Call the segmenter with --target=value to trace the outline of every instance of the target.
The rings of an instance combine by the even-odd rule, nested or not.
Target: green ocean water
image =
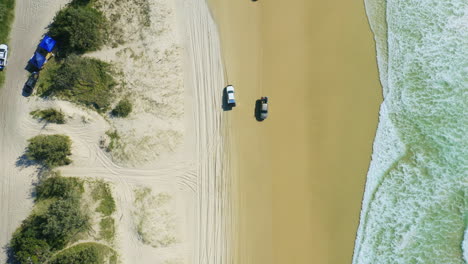
[[[377,57],[384,98],[380,111],[379,124],[374,144],[371,164],[368,173],[360,220],[352,263],[433,263],[437,264],[467,263],[468,259],[468,167],[468,1],[461,0],[366,0],[366,9],[377,46]]]

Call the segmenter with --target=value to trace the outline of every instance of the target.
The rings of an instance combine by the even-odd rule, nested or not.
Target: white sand
[[[122,29],[120,37],[125,37],[134,32],[123,44],[109,47],[87,56],[98,57],[116,65],[122,73],[119,78],[127,84],[119,88],[119,97],[129,98],[134,104],[135,110],[127,119],[116,119],[105,117],[67,102],[56,100],[45,101],[34,97],[25,98],[20,93],[27,76],[24,65],[54,14],[66,1],[17,1],[16,17],[11,40],[11,57],[5,86],[0,92],[0,166],[1,192],[0,244],[5,246],[14,231],[29,212],[32,205],[30,192],[37,175],[36,166],[18,166],[15,161],[23,155],[27,139],[38,134],[62,133],[73,139],[73,164],[60,169],[65,176],[91,177],[104,179],[112,183],[117,206],[116,218],[117,228],[116,248],[119,252],[123,263],[231,263],[229,240],[231,216],[230,185],[228,163],[224,148],[221,97],[224,83],[218,34],[205,2],[201,0],[166,0],[136,1],[149,9],[150,22],[146,28],[139,27],[143,20],[136,16]],[[40,124],[27,114],[40,106],[53,106],[61,109],[68,117],[67,125]],[[122,136],[120,147],[110,155],[99,145],[109,129],[116,129]],[[154,197],[169,197],[168,202],[158,206],[148,200],[141,205],[136,201],[135,190],[148,187]],[[137,228],[143,217],[150,227]],[[129,18],[136,9],[122,15],[124,20]],[[119,1],[124,8],[128,1]],[[144,240],[138,231],[145,231]],[[0,258],[3,263],[5,257],[4,252]]]

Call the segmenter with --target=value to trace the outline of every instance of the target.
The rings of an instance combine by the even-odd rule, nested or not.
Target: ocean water
[[[376,43],[379,71],[384,97],[380,110],[379,123],[373,147],[372,159],[368,173],[353,258],[354,264],[375,263],[432,263],[437,264],[468,263],[468,88],[468,1],[462,0],[366,0],[366,10]]]

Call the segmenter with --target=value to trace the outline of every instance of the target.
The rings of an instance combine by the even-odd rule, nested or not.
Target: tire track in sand
[[[194,243],[196,248],[193,263],[214,264],[233,263],[231,252],[231,236],[232,212],[230,192],[231,185],[229,172],[226,168],[227,164],[226,146],[223,139],[224,127],[222,121],[221,97],[223,88],[225,84],[218,32],[205,0],[180,1],[184,7],[188,40],[186,46],[188,60],[191,67],[191,76],[194,87],[196,113],[195,117],[197,145],[197,154],[199,158],[198,172],[197,213],[198,222],[197,231],[197,239]]]

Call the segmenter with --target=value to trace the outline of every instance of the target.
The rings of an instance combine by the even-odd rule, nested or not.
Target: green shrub
[[[105,30],[107,22],[101,12],[87,5],[80,5],[80,3],[86,3],[86,1],[74,1],[76,4],[69,5],[58,12],[54,19],[54,20],[50,27],[49,35],[57,40],[59,45],[60,50],[67,54],[74,53],[78,53],[78,54],[99,49],[103,45],[105,38]]]
[[[50,79],[38,91],[39,95],[44,97],[51,96],[56,96],[63,99],[90,107],[98,111],[104,111],[109,107],[112,97],[112,91],[115,84],[114,80],[110,74],[110,66],[106,63],[96,59],[71,55],[64,60],[54,71],[48,74]]]
[[[40,224],[37,217],[31,217],[23,221],[21,228],[14,233],[10,243],[10,247],[14,254],[15,259],[21,263],[30,263],[29,261],[35,264],[38,263],[44,263],[51,253],[51,249],[48,243],[44,240],[40,238],[41,234],[37,227]]]
[[[78,233],[86,230],[89,224],[87,216],[82,213],[80,206],[79,199],[73,198],[66,199],[59,199],[50,206],[46,213],[42,216],[43,222],[40,226],[43,235],[48,244],[57,249],[63,248],[72,237]]]
[[[47,108],[49,109],[31,111],[33,112],[29,113],[35,118],[42,120],[46,120],[48,122],[59,124],[64,124],[65,122],[65,116],[61,111],[51,108]]]
[[[60,176],[60,174],[52,172],[52,176],[43,181],[35,188],[38,195],[38,200],[36,200],[36,207],[40,202],[51,203],[43,209],[45,210],[40,210],[30,216],[25,220],[14,234],[10,242],[10,247],[16,260],[20,263],[46,263],[56,250],[60,250],[68,244],[76,234],[86,231],[89,227],[89,223],[88,216],[82,212],[80,204],[80,198],[83,191],[83,182],[77,178],[65,178]]]
[[[51,168],[58,166],[67,165],[71,163],[71,161],[68,157],[71,153],[71,141],[69,137],[64,135],[39,135],[28,140],[29,144],[27,148],[26,154],[29,159],[37,161],[42,163]]]
[[[40,183],[36,188],[36,195],[38,200],[42,199],[53,198],[53,197],[58,198],[65,198],[80,197],[84,190],[83,186],[83,182],[78,178],[68,177],[54,176],[46,179],[40,182]]]
[[[132,109],[132,104],[126,99],[124,99],[120,101],[119,102],[116,106],[112,111],[111,113],[113,116],[120,117],[126,117],[131,113]]]

